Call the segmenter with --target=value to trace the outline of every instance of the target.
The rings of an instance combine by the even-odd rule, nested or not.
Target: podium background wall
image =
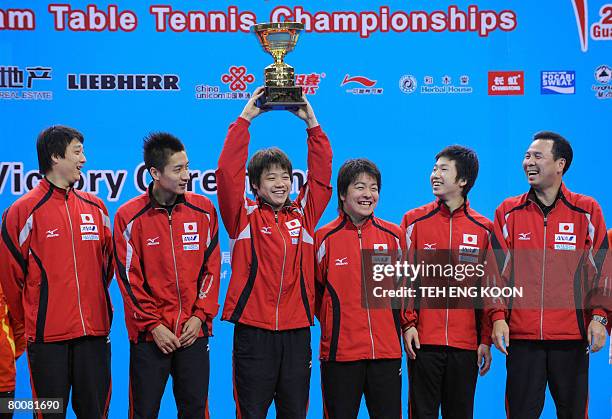
[[[334,153],[334,184],[338,168],[347,158],[366,157],[379,164],[384,181],[377,216],[398,223],[405,211],[433,200],[429,180],[434,155],[447,144],[460,143],[476,149],[481,163],[480,175],[469,197],[474,208],[491,219],[497,205],[506,197],[523,193],[528,187],[520,164],[533,132],[545,129],[559,132],[571,141],[576,157],[564,180],[570,189],[597,198],[610,225],[612,206],[609,178],[612,137],[612,83],[603,66],[612,64],[612,41],[599,39],[594,24],[612,25],[612,6],[603,0],[519,2],[503,1],[390,1],[386,3],[337,1],[282,2],[206,1],[124,2],[115,6],[138,17],[134,30],[71,30],[65,18],[63,31],[56,21],[58,3],[8,0],[0,3],[0,85],[0,210],[4,210],[36,180],[35,138],[42,129],[53,124],[68,124],[84,132],[87,161],[83,175],[102,175],[97,183],[85,182],[84,187],[105,199],[112,216],[120,204],[140,193],[136,179],[142,159],[142,139],[148,132],[162,130],[176,134],[185,144],[195,175],[193,190],[216,200],[213,175],[228,125],[239,115],[248,93],[263,82],[263,68],[273,61],[248,31],[226,29],[175,32],[166,18],[165,31],[158,27],[151,5],[167,6],[180,11],[222,12],[228,19],[237,11],[245,20],[270,21],[271,13],[301,7],[307,12],[365,12],[360,34],[320,22],[302,35],[295,50],[286,58],[307,85],[318,119],[331,140]],[[253,121],[251,151],[274,145],[286,150],[297,170],[306,171],[305,125],[288,112],[270,112]],[[234,410],[231,375],[232,324],[215,320],[211,349],[210,409],[213,417],[232,417]],[[116,316],[111,330],[113,387],[110,417],[125,417],[127,409],[129,348],[123,317],[123,303],[115,281],[110,288]],[[505,360],[495,348],[492,370],[477,383],[475,418],[504,418]],[[158,90],[82,89],[81,74],[116,74],[175,75],[178,89]],[[602,351],[590,358],[590,418],[611,417],[609,342]],[[423,11],[431,23],[422,31],[416,26],[404,31],[376,29],[365,31],[376,15],[381,20],[387,14]],[[318,355],[319,324],[313,328],[313,358],[309,418],[322,416]],[[564,70],[572,94],[551,94],[543,89],[542,72]],[[18,361],[17,397],[31,397],[25,356]],[[466,27],[455,31],[434,23],[456,11],[467,13]],[[515,81],[522,92],[517,95],[491,95],[496,79],[506,85]],[[161,418],[176,415],[170,381],[162,402]],[[24,17],[22,30],[9,29],[9,9],[21,9]],[[87,3],[107,12],[111,2],[95,0],[71,4],[72,9],[85,10]],[[221,303],[230,277],[229,263],[222,263]],[[326,224],[335,217],[335,196],[319,224]],[[543,418],[555,418],[553,401],[547,397]],[[220,235],[221,252],[229,252],[228,236],[223,229]],[[357,75],[376,82],[369,87],[349,79]],[[121,179],[113,195],[104,178]],[[404,411],[406,415],[407,379],[403,373]],[[201,98],[206,91],[229,98]],[[470,15],[485,25],[469,27]],[[499,22],[495,29],[484,30],[494,17]],[[581,42],[581,26],[588,34]],[[359,417],[368,417],[363,405]]]

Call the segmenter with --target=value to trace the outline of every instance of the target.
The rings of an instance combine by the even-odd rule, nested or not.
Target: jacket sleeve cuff
[[[197,317],[201,320],[203,324],[206,323],[208,316],[202,309],[195,309],[192,315]]]
[[[494,322],[498,320],[504,320],[506,319],[505,312],[503,311],[497,311],[491,315],[491,322]]]
[[[157,327],[162,324],[161,321],[157,320],[155,320],[155,321],[147,325],[145,328],[146,331],[150,332]]]
[[[492,342],[490,334],[489,336],[481,336],[481,344],[484,344],[488,346],[491,346]]]
[[[246,126],[244,127],[248,127],[250,126],[250,122],[247,120],[241,117],[238,117],[236,121],[236,124]]]
[[[608,318],[607,313],[605,310],[598,308],[592,310],[592,315],[597,315],[602,316],[606,318]],[[610,320],[609,318],[608,321]]]
[[[403,333],[404,333],[409,329],[412,327],[416,327],[416,322],[412,321],[414,322],[409,322],[405,324],[401,327]]]
[[[320,134],[324,133],[323,132],[322,129],[320,125],[316,125],[316,126],[311,128],[307,128],[307,132],[309,136]]]

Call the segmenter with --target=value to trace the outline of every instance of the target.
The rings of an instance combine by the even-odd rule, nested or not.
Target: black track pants
[[[179,419],[197,418],[208,418],[209,354],[208,337],[200,337],[189,347],[181,348],[168,355],[163,354],[154,342],[130,343],[130,395],[129,418],[146,419],[158,417],[161,401],[169,375],[173,377],[173,390]]]
[[[65,417],[70,392],[72,389],[72,407],[77,417],[91,419],[107,417],[111,393],[111,351],[110,342],[107,337],[85,337],[66,341],[46,343],[38,343],[32,342],[27,344],[27,353],[31,377],[32,390],[34,398],[62,398],[64,410],[63,414],[34,414],[39,418],[48,418]]]
[[[365,396],[366,404],[370,418],[383,419],[401,419],[401,359],[384,359],[382,360],[364,360],[348,362],[321,362],[321,375],[323,398],[324,417],[332,419],[353,419],[357,417],[359,410],[362,396]]]
[[[444,346],[422,345],[420,350],[416,350],[416,360],[408,360],[409,388],[409,404],[408,409],[409,419],[438,419],[440,407],[443,419],[469,419],[473,418],[474,397],[478,371],[477,360],[477,350],[464,350]]]
[[[241,418],[266,418],[268,409],[274,399],[276,410],[276,417],[286,419],[301,419],[306,417],[308,406],[311,364],[310,329],[305,328],[282,331],[273,331],[237,324],[234,330],[233,364],[234,396],[236,403],[236,417]]]
[[[507,417],[511,419],[534,419],[539,418],[544,406],[545,394],[547,383],[556,407],[558,419],[583,419],[587,417],[588,394],[588,376],[589,356],[586,349],[586,342],[580,341],[543,341],[511,340],[506,361],[507,372],[506,399]]]

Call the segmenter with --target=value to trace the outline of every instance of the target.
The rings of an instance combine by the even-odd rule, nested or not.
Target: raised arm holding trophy
[[[310,328],[313,324],[314,302],[314,230],[332,194],[330,182],[332,153],[329,141],[319,125],[313,109],[303,95],[300,87],[294,85],[294,69],[281,61],[285,54],[293,48],[302,24],[284,23],[255,25],[254,30],[265,49],[273,54],[275,62],[265,70],[266,86],[257,88],[237,120],[230,126],[216,171],[220,212],[232,245],[231,257],[232,273],[221,320],[234,322],[233,379],[237,418],[264,418],[273,400],[278,418],[305,418],[308,406],[311,362]],[[248,162],[249,128],[253,120],[262,113],[278,109],[289,110],[307,123],[308,178],[294,201],[290,199],[293,174],[291,161],[283,151],[276,147],[258,150]],[[251,199],[245,195],[246,171],[255,197]]]

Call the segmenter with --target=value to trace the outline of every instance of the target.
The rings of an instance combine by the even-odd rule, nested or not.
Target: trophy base
[[[271,110],[294,110],[305,105],[305,100],[304,102],[302,87],[298,86],[281,87],[279,86],[266,86],[264,94],[256,101],[256,106],[262,109]]]

